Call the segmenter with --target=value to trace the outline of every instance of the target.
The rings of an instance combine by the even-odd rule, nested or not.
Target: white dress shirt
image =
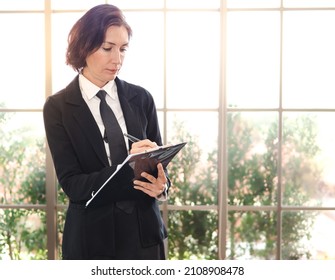
[[[100,99],[96,95],[99,90],[105,90],[107,93],[106,97],[106,101],[112,110],[121,128],[123,133],[127,133],[127,130],[125,121],[121,107],[117,92],[117,88],[114,80],[109,82],[102,88],[98,87],[81,74],[79,76],[79,84],[83,99],[84,99],[88,106],[100,130],[103,139],[105,129],[100,113]],[[109,147],[108,143],[104,142],[109,161],[110,165],[111,164]],[[128,151],[129,147],[128,140],[125,136],[125,142]]]

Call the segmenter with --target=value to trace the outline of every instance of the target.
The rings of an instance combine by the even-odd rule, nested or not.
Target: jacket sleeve
[[[141,105],[145,110],[146,111],[142,113],[147,117],[145,118],[146,122],[145,125],[146,129],[146,133],[145,138],[147,138],[152,141],[156,142],[159,146],[163,145],[162,139],[161,137],[157,112],[154,100],[151,94],[145,90],[144,90],[146,98],[144,98],[145,102],[146,103]],[[156,198],[163,201],[167,199],[167,196],[171,183],[168,173],[167,169],[165,169],[165,173],[168,181],[167,182],[167,187],[163,195]]]

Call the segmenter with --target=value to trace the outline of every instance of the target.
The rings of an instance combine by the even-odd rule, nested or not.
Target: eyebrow
[[[112,45],[115,46],[116,46],[116,44],[112,42],[105,41],[102,43],[107,43]],[[129,42],[126,43],[121,46],[129,46]]]

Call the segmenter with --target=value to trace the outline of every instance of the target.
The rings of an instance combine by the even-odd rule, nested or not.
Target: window
[[[335,227],[334,157],[335,133],[330,128],[335,119],[335,107],[332,101],[334,89],[335,57],[334,52],[335,0],[205,0],[142,0],[110,1],[123,10],[134,32],[120,78],[142,85],[153,94],[157,106],[164,142],[188,141],[187,145],[168,168],[173,182],[168,202],[161,204],[163,218],[169,230],[168,259],[335,259],[335,250],[329,246],[331,229]],[[83,1],[27,0],[0,1],[0,23],[5,44],[0,45],[1,70],[0,125],[0,259],[58,259],[67,200],[57,183],[44,135],[42,109],[45,98],[66,86],[77,75],[65,62],[66,40],[70,27],[85,11],[94,5],[109,2],[96,0]]]

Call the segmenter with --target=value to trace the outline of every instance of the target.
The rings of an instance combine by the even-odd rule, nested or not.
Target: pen
[[[133,136],[126,133],[124,133],[124,137],[125,136],[132,142],[136,142],[141,141],[141,140]]]

